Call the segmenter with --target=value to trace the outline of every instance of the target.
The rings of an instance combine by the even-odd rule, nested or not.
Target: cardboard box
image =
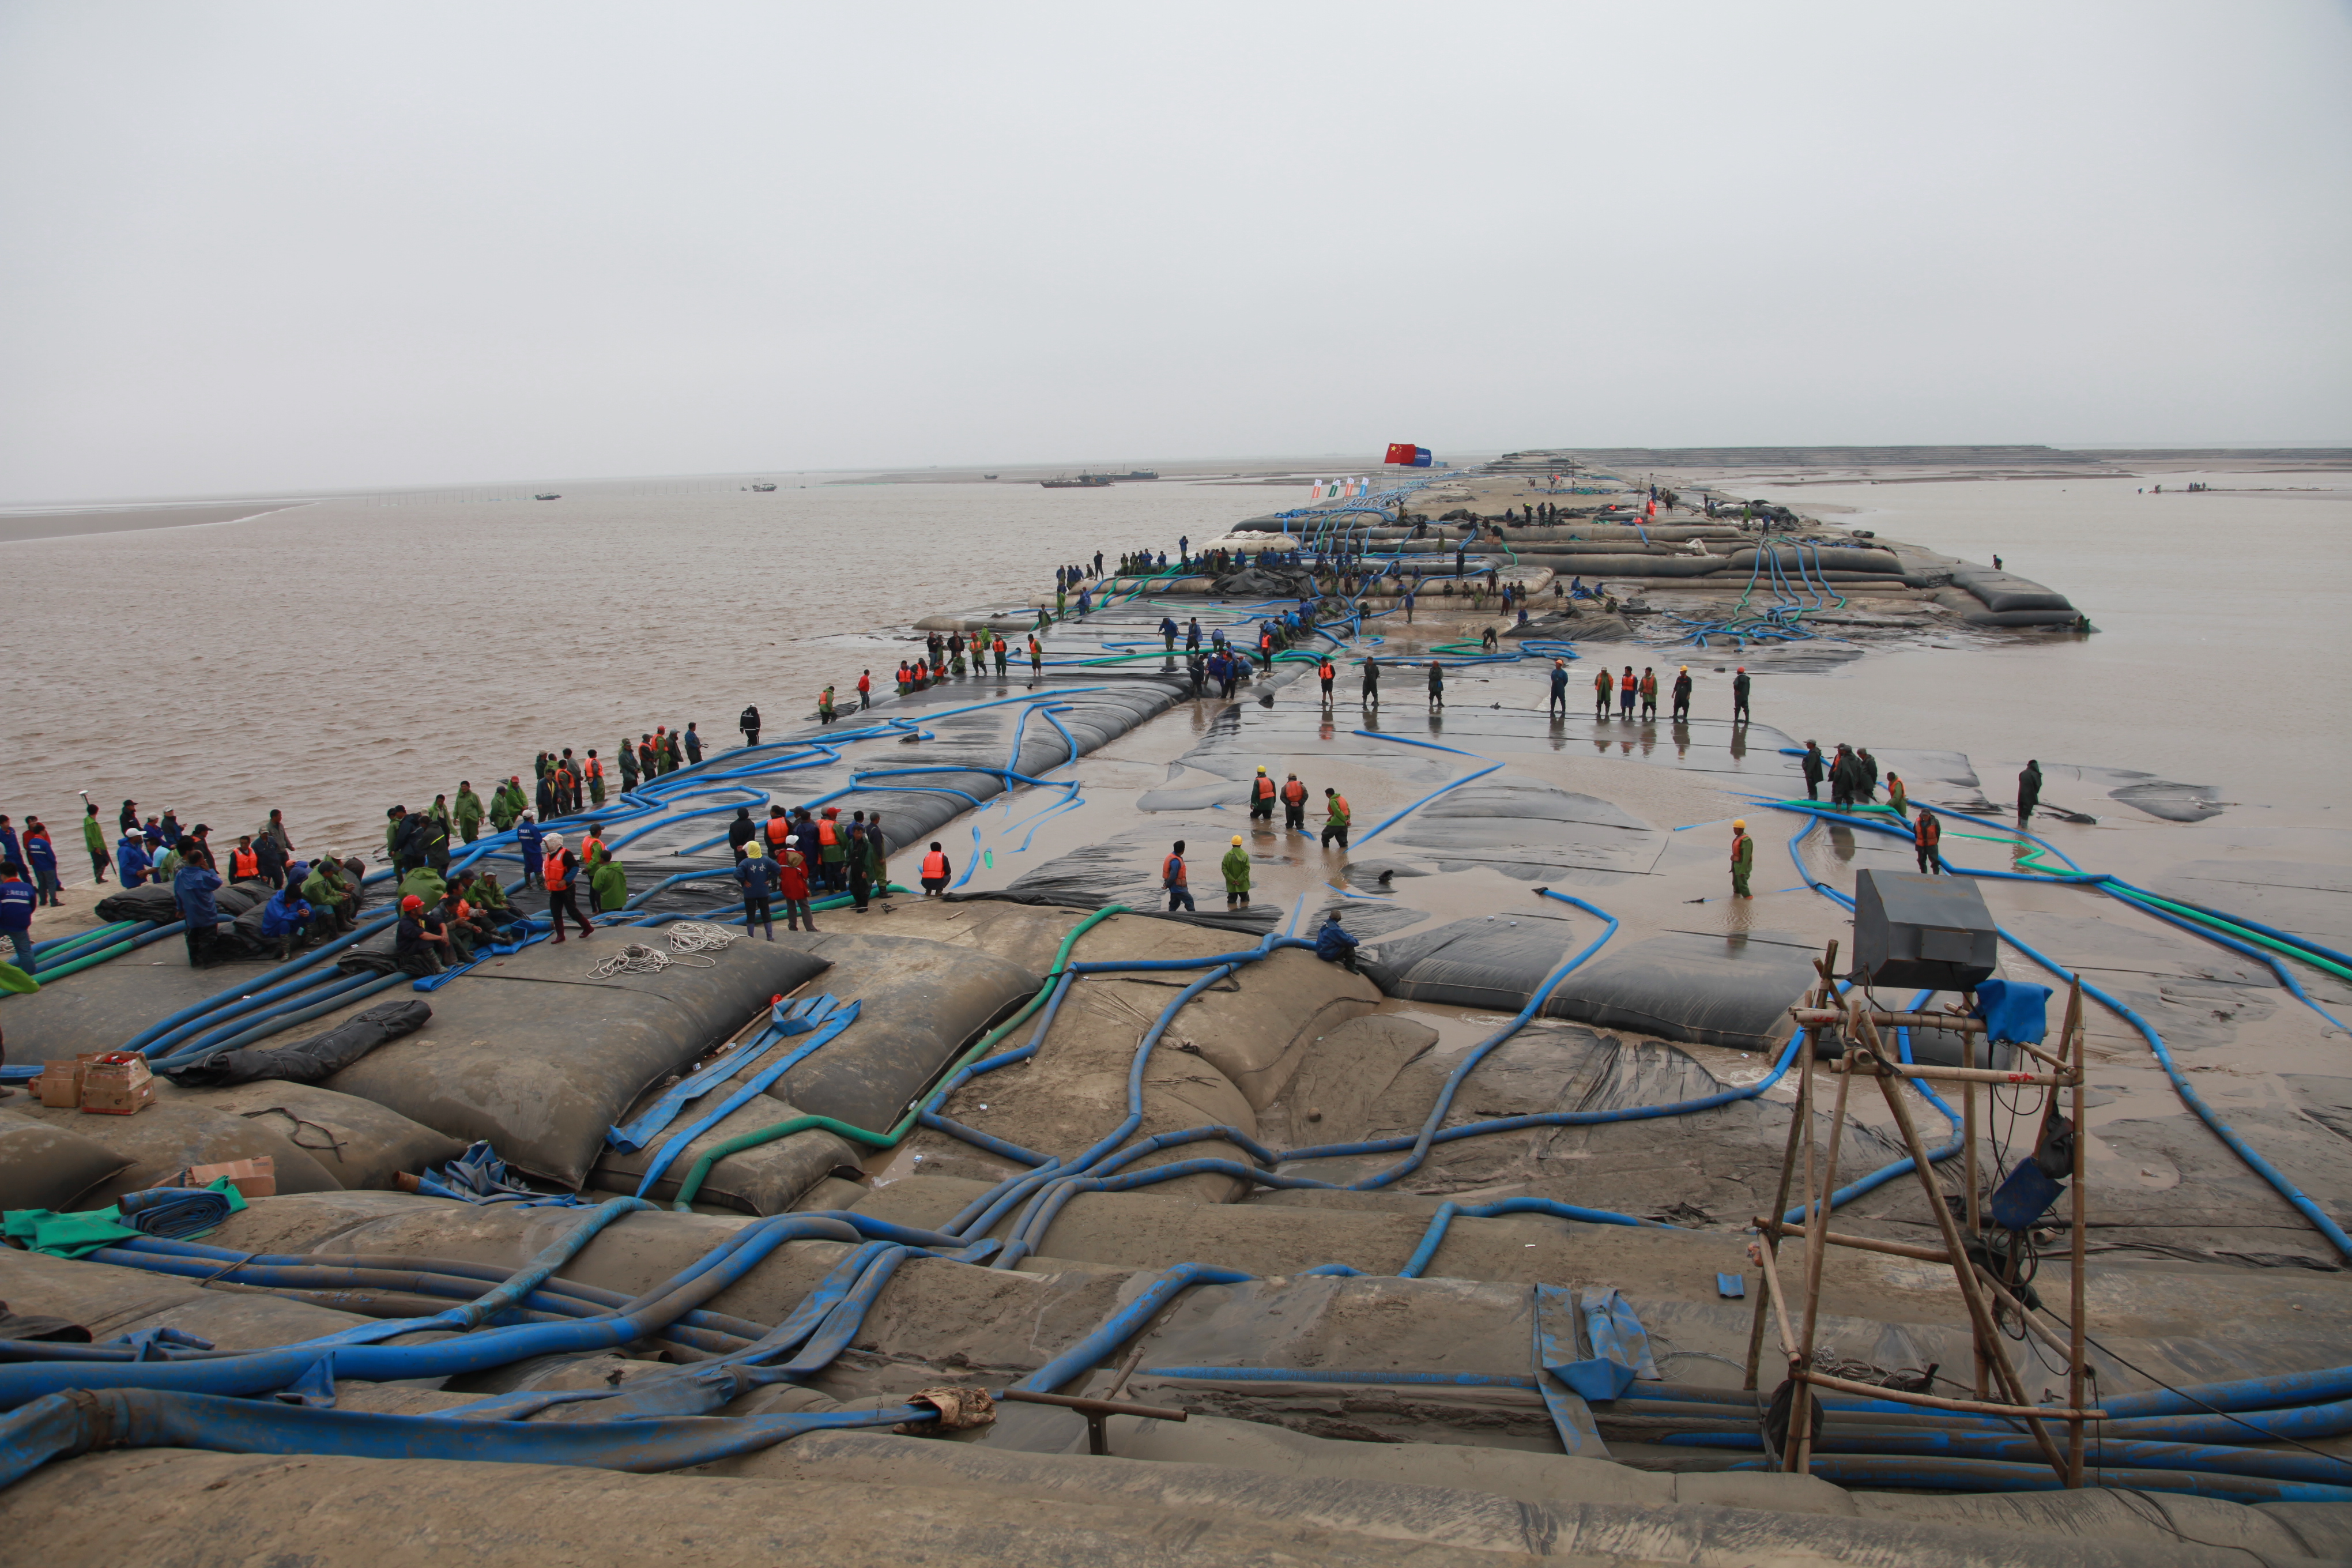
[[[77,1062],[52,1061],[46,1064],[40,1077],[36,1080],[35,1089],[40,1104],[47,1108],[70,1109],[80,1105],[84,1064]]]
[[[154,1102],[156,1093],[144,1055],[135,1053],[103,1053],[87,1064],[82,1079],[81,1109],[86,1113],[131,1115]]]
[[[273,1157],[261,1156],[250,1159],[190,1166],[184,1184],[195,1188],[208,1187],[224,1177],[246,1198],[274,1195],[276,1190]]]

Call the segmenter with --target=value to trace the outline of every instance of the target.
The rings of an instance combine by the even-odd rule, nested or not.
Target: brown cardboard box
[[[52,1061],[46,1064],[35,1085],[39,1103],[47,1108],[69,1109],[79,1106],[85,1064],[78,1062]]]
[[[190,1187],[204,1188],[225,1177],[247,1199],[275,1194],[274,1159],[268,1155],[249,1159],[191,1166],[187,1172],[184,1184]]]
[[[130,1115],[154,1102],[156,1093],[144,1055],[134,1053],[104,1053],[87,1064],[82,1077],[81,1109],[87,1113]]]

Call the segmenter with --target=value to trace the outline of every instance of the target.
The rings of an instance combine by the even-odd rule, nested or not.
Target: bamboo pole
[[[2078,1409],[2084,1404],[2086,1290],[2085,1271],[2086,1227],[2086,1136],[2083,1081],[2086,1066],[2086,1033],[2081,1019],[2081,988],[2078,975],[2071,985],[2068,1016],[2075,1079],[2073,1089],[2073,1118],[2074,1125],[2071,1241],[2071,1321],[2069,1341],[2069,1404]],[[2084,1484],[2085,1432],[2078,1421],[2070,1428],[2067,1486],[2077,1489]]]
[[[1877,1082],[1902,1134],[1948,1249],[1958,1259],[1968,1256],[1956,1221],[1943,1201],[1926,1148],[1895,1079],[1882,1076]],[[1976,1333],[1991,1360],[2004,1394],[2015,1405],[2031,1410],[2021,1385],[2001,1346],[1988,1307],[1977,1286],[1973,1268],[1955,1263],[1954,1269]],[[2039,1419],[2027,1417],[2028,1429],[2063,1482],[2066,1475],[2066,1462]]]
[[[1808,1219],[1804,1308],[1799,1350],[1804,1365],[1810,1367],[1814,1349],[1822,1268],[1827,1256],[1826,1229],[1839,1165],[1851,1078],[1841,1077],[1834,1102],[1830,1136],[1820,1187],[1808,1194]],[[1792,1470],[1802,1474],[1809,1468],[1811,1451],[1810,1394],[1801,1381],[1792,1394],[1790,1452]]]
[[[1806,1382],[1822,1388],[1933,1408],[2025,1419],[2032,1426],[2044,1420],[2060,1420],[2075,1424],[2109,1419],[2107,1413],[2098,1409],[2084,1410],[1957,1399],[1884,1387],[1805,1370],[1799,1374]]]
[[[2000,1069],[1910,1065],[1882,1060],[1873,1065],[1839,1060],[1830,1063],[1826,1070],[1837,1074],[1887,1077],[1944,1082],[2055,1087],[2069,1087],[2074,1080],[2074,1073],[2029,1073]]]

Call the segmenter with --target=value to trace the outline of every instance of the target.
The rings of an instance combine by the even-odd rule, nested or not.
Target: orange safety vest
[[[1307,787],[1294,778],[1288,781],[1282,786],[1281,796],[1286,803],[1294,805],[1301,805],[1307,798]]]
[[[567,848],[546,856],[543,860],[542,874],[545,884],[550,889],[568,889],[571,884],[573,857]]]
[[[598,837],[592,837],[583,842],[582,848],[582,859],[583,864],[593,865],[596,863],[597,857],[600,852],[607,852],[604,841]]]
[[[1914,825],[1915,842],[1922,847],[1933,847],[1939,843],[1941,830],[1939,818],[1930,816],[1923,815]]]
[[[1331,663],[1327,659],[1319,664],[1318,674],[1321,680],[1329,681],[1335,678],[1336,671]]]
[[[769,819],[765,826],[767,838],[772,845],[781,847],[791,834],[791,825],[789,819],[781,816]]]
[[[944,879],[948,874],[948,858],[943,853],[932,852],[926,854],[922,863],[921,875],[927,879]]]
[[[604,775],[604,771],[600,759],[592,757],[585,763],[585,774],[591,780],[601,780]]]
[[[818,823],[818,836],[820,847],[834,847],[842,842],[836,820],[827,818]]]
[[[1172,854],[1163,862],[1163,885],[1182,886],[1187,885],[1185,862],[1181,857]]]
[[[1261,799],[1272,799],[1276,793],[1276,786],[1268,775],[1260,774],[1255,777],[1255,797]]]
[[[574,776],[568,768],[559,767],[554,773],[554,782],[557,788],[567,792],[574,785]]]
[[[1604,695],[1610,693],[1613,689],[1613,681],[1611,674],[1605,668],[1597,674],[1594,683],[1595,689]]]
[[[252,851],[232,850],[231,855],[232,867],[231,880],[251,879],[258,878],[259,874],[257,853]]]

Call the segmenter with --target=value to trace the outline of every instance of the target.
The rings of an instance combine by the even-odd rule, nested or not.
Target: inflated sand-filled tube
[[[103,1142],[83,1136],[77,1126],[54,1120],[0,1110],[0,1209],[45,1208],[59,1210],[94,1205],[79,1202],[82,1194],[93,1190],[131,1163]]]
[[[2083,617],[2073,609],[1989,609],[1974,595],[1954,586],[1935,590],[1933,602],[1951,611],[1966,625],[1987,627],[2071,626]]]
[[[463,1154],[465,1142],[425,1126],[373,1101],[301,1082],[263,1079],[217,1089],[170,1091],[169,1102],[240,1119],[258,1133],[278,1138],[300,1151],[346,1189],[378,1190],[390,1188],[397,1173],[417,1173]]]
[[[1997,612],[2034,611],[2074,611],[2070,600],[2041,584],[2009,573],[1962,563],[1952,567],[1951,582],[1974,595],[1989,609]]]
[[[1570,1018],[1599,1027],[1622,1028],[1671,1040],[1760,1051],[1786,1041],[1795,1027],[1787,1011],[1819,977],[1812,963],[1820,949],[1793,935],[1780,938],[1759,932],[1730,937],[1670,932],[1603,952],[1571,973],[1546,1004],[1545,1016]]]
[[[217,996],[256,973],[242,967],[190,969],[181,942],[174,936],[139,950],[125,962],[110,962],[60,979],[35,993],[9,997],[1,1010],[11,1063],[71,1059],[79,1053],[119,1049],[147,1026],[173,1013]]]
[[[327,1081],[327,1088],[376,1102],[461,1141],[487,1140],[519,1171],[577,1189],[594,1164],[606,1131],[645,1089],[731,1036],[775,996],[791,992],[824,970],[826,961],[782,943],[740,941],[709,955],[709,968],[681,961],[656,973],[623,973],[594,981],[588,972],[617,948],[626,932],[610,930],[563,947],[543,942],[509,956],[488,960],[435,991],[432,1020],[418,1033],[379,1048]]]
[[[797,946],[828,965],[824,990],[861,1005],[858,1017],[837,1037],[787,1074],[768,1092],[803,1112],[829,1117],[868,1131],[886,1131],[961,1047],[1026,1000],[1041,984],[1038,976],[1011,961],[974,949],[925,939],[826,932],[814,935],[784,933],[778,942]]]
[[[1548,999],[1542,1014],[1603,1027],[1626,1029],[1665,1039],[1758,1050],[1787,1039],[1794,1027],[1785,1011],[1816,978],[1811,945],[1757,935],[1729,938],[1669,933],[1603,952],[1571,973]],[[1509,1012],[1519,1009],[1570,952],[1570,931],[1559,922],[1528,921],[1518,925],[1480,918],[1382,942],[1365,961],[1365,970],[1389,996]]]
[[[695,1204],[729,1206],[753,1215],[788,1212],[809,1190],[838,1168],[858,1168],[864,1151],[831,1131],[812,1128],[730,1153],[711,1167],[695,1195]],[[665,1150],[668,1131],[644,1148],[625,1153],[607,1148],[591,1175],[589,1184],[598,1191],[644,1196],[650,1201],[669,1203],[703,1154],[729,1139],[758,1131],[800,1114],[799,1107],[760,1094],[672,1154]],[[667,1158],[663,1175],[648,1187],[643,1179],[658,1156]],[[696,1114],[691,1103],[670,1131],[691,1127]],[[726,1085],[712,1093],[723,1098]]]
[[[267,1157],[274,1160],[278,1191],[285,1194],[338,1191],[343,1184],[310,1153],[288,1139],[293,1130],[284,1118],[251,1119],[163,1091],[153,1104],[131,1115],[90,1114],[79,1110],[30,1107],[19,1113],[107,1146],[127,1165],[90,1191],[88,1201],[104,1205],[131,1191],[156,1184],[189,1165]]]
[[[1390,844],[1428,850],[1441,873],[1487,864],[1509,877],[1530,881],[1574,868],[1630,872],[1648,872],[1663,851],[1667,837],[1645,822],[1609,802],[1537,781],[1506,777],[1468,784],[1429,803],[1387,838]]]

